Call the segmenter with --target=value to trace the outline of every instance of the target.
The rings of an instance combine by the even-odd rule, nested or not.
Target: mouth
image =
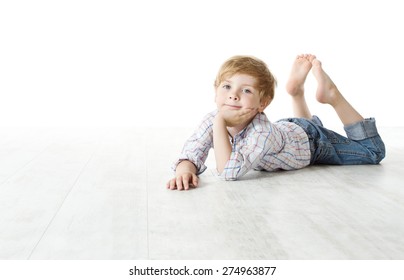
[[[225,104],[223,105],[231,109],[236,110],[240,109],[243,107],[241,106],[232,105],[228,104]]]

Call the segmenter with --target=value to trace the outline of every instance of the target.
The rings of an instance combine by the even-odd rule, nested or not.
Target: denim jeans
[[[307,134],[309,139],[311,152],[311,164],[349,165],[368,164],[378,164],[385,156],[385,146],[377,130],[374,117],[344,127],[347,137],[341,135],[324,127],[321,121],[316,115],[310,120],[299,118],[289,118],[284,120],[295,123],[303,128]]]

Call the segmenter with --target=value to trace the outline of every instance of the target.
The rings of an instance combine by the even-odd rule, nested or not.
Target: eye
[[[228,90],[232,87],[230,85],[226,84],[225,84],[221,87],[227,90]]]
[[[247,94],[251,94],[253,92],[249,89],[243,89],[242,92]]]

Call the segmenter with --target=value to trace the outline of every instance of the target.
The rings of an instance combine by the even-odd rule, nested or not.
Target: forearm
[[[190,161],[188,160],[184,160],[179,163],[176,168],[176,176],[181,175],[185,173],[190,173],[197,174],[197,169],[195,165]]]
[[[225,120],[224,120],[219,113],[215,118],[213,124],[213,140],[217,172],[222,173],[227,163],[231,156],[232,148],[230,143],[227,129]]]

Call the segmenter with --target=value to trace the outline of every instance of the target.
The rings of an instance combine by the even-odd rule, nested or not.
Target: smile
[[[240,109],[243,107],[241,106],[232,105],[228,104],[223,104],[226,106],[230,108],[231,109]]]

